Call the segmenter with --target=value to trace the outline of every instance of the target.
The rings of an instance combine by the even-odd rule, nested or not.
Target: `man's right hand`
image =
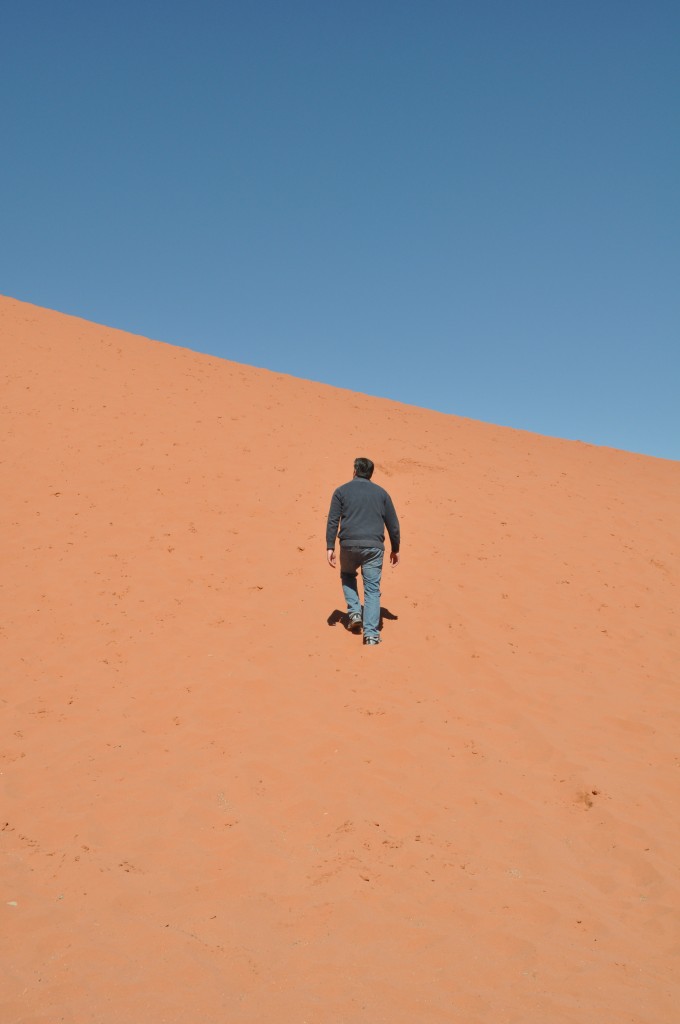
[[[327,549],[327,559],[328,563],[331,568],[335,568],[337,564],[336,555],[334,549]]]
[[[390,556],[390,560],[392,567],[396,567],[400,561],[400,552],[391,552]]]

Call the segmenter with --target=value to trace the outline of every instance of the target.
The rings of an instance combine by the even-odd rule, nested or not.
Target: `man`
[[[380,586],[384,553],[384,528],[387,527],[391,545],[390,562],[394,568],[399,564],[400,534],[399,523],[390,494],[371,480],[374,469],[374,463],[365,457],[354,460],[354,474],[352,480],[337,488],[332,495],[326,530],[327,560],[331,568],[336,568],[335,542],[339,526],[340,550],[340,570],[343,590],[349,616],[350,629],[357,634],[362,630],[362,610],[357,587],[357,571],[361,567],[364,590],[363,631],[365,645],[377,645],[380,641],[378,629],[380,617]]]

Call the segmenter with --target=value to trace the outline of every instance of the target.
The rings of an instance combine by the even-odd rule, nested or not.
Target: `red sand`
[[[1,298],[2,377],[2,875],[2,1024],[222,1024],[404,1024],[459,1021],[463,1024],[673,1024],[679,1019],[678,628],[680,464],[476,423],[216,359]],[[342,606],[339,579],[325,564],[324,526],[331,490],[349,477],[355,455],[371,456],[401,515],[403,564],[383,575],[384,643],[373,649],[326,619]]]

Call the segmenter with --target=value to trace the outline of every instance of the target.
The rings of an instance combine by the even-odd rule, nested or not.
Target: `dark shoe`
[[[374,646],[380,644],[381,640],[379,636],[372,636],[364,638],[364,645]]]
[[[354,613],[349,616],[349,623],[348,628],[352,633],[357,634],[361,632],[362,628],[362,617],[359,613]]]

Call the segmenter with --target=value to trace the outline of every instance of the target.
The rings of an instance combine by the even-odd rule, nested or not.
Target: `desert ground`
[[[680,799],[679,705],[680,463],[512,430],[379,399],[356,393],[214,358],[2,297],[0,304],[2,452],[0,456],[1,865],[1,1024],[676,1024],[680,1017]],[[325,559],[325,522],[332,489],[350,477],[358,454],[376,461],[375,482],[389,489],[402,524],[402,563],[384,570],[382,644],[371,649],[344,628],[341,583]]]

